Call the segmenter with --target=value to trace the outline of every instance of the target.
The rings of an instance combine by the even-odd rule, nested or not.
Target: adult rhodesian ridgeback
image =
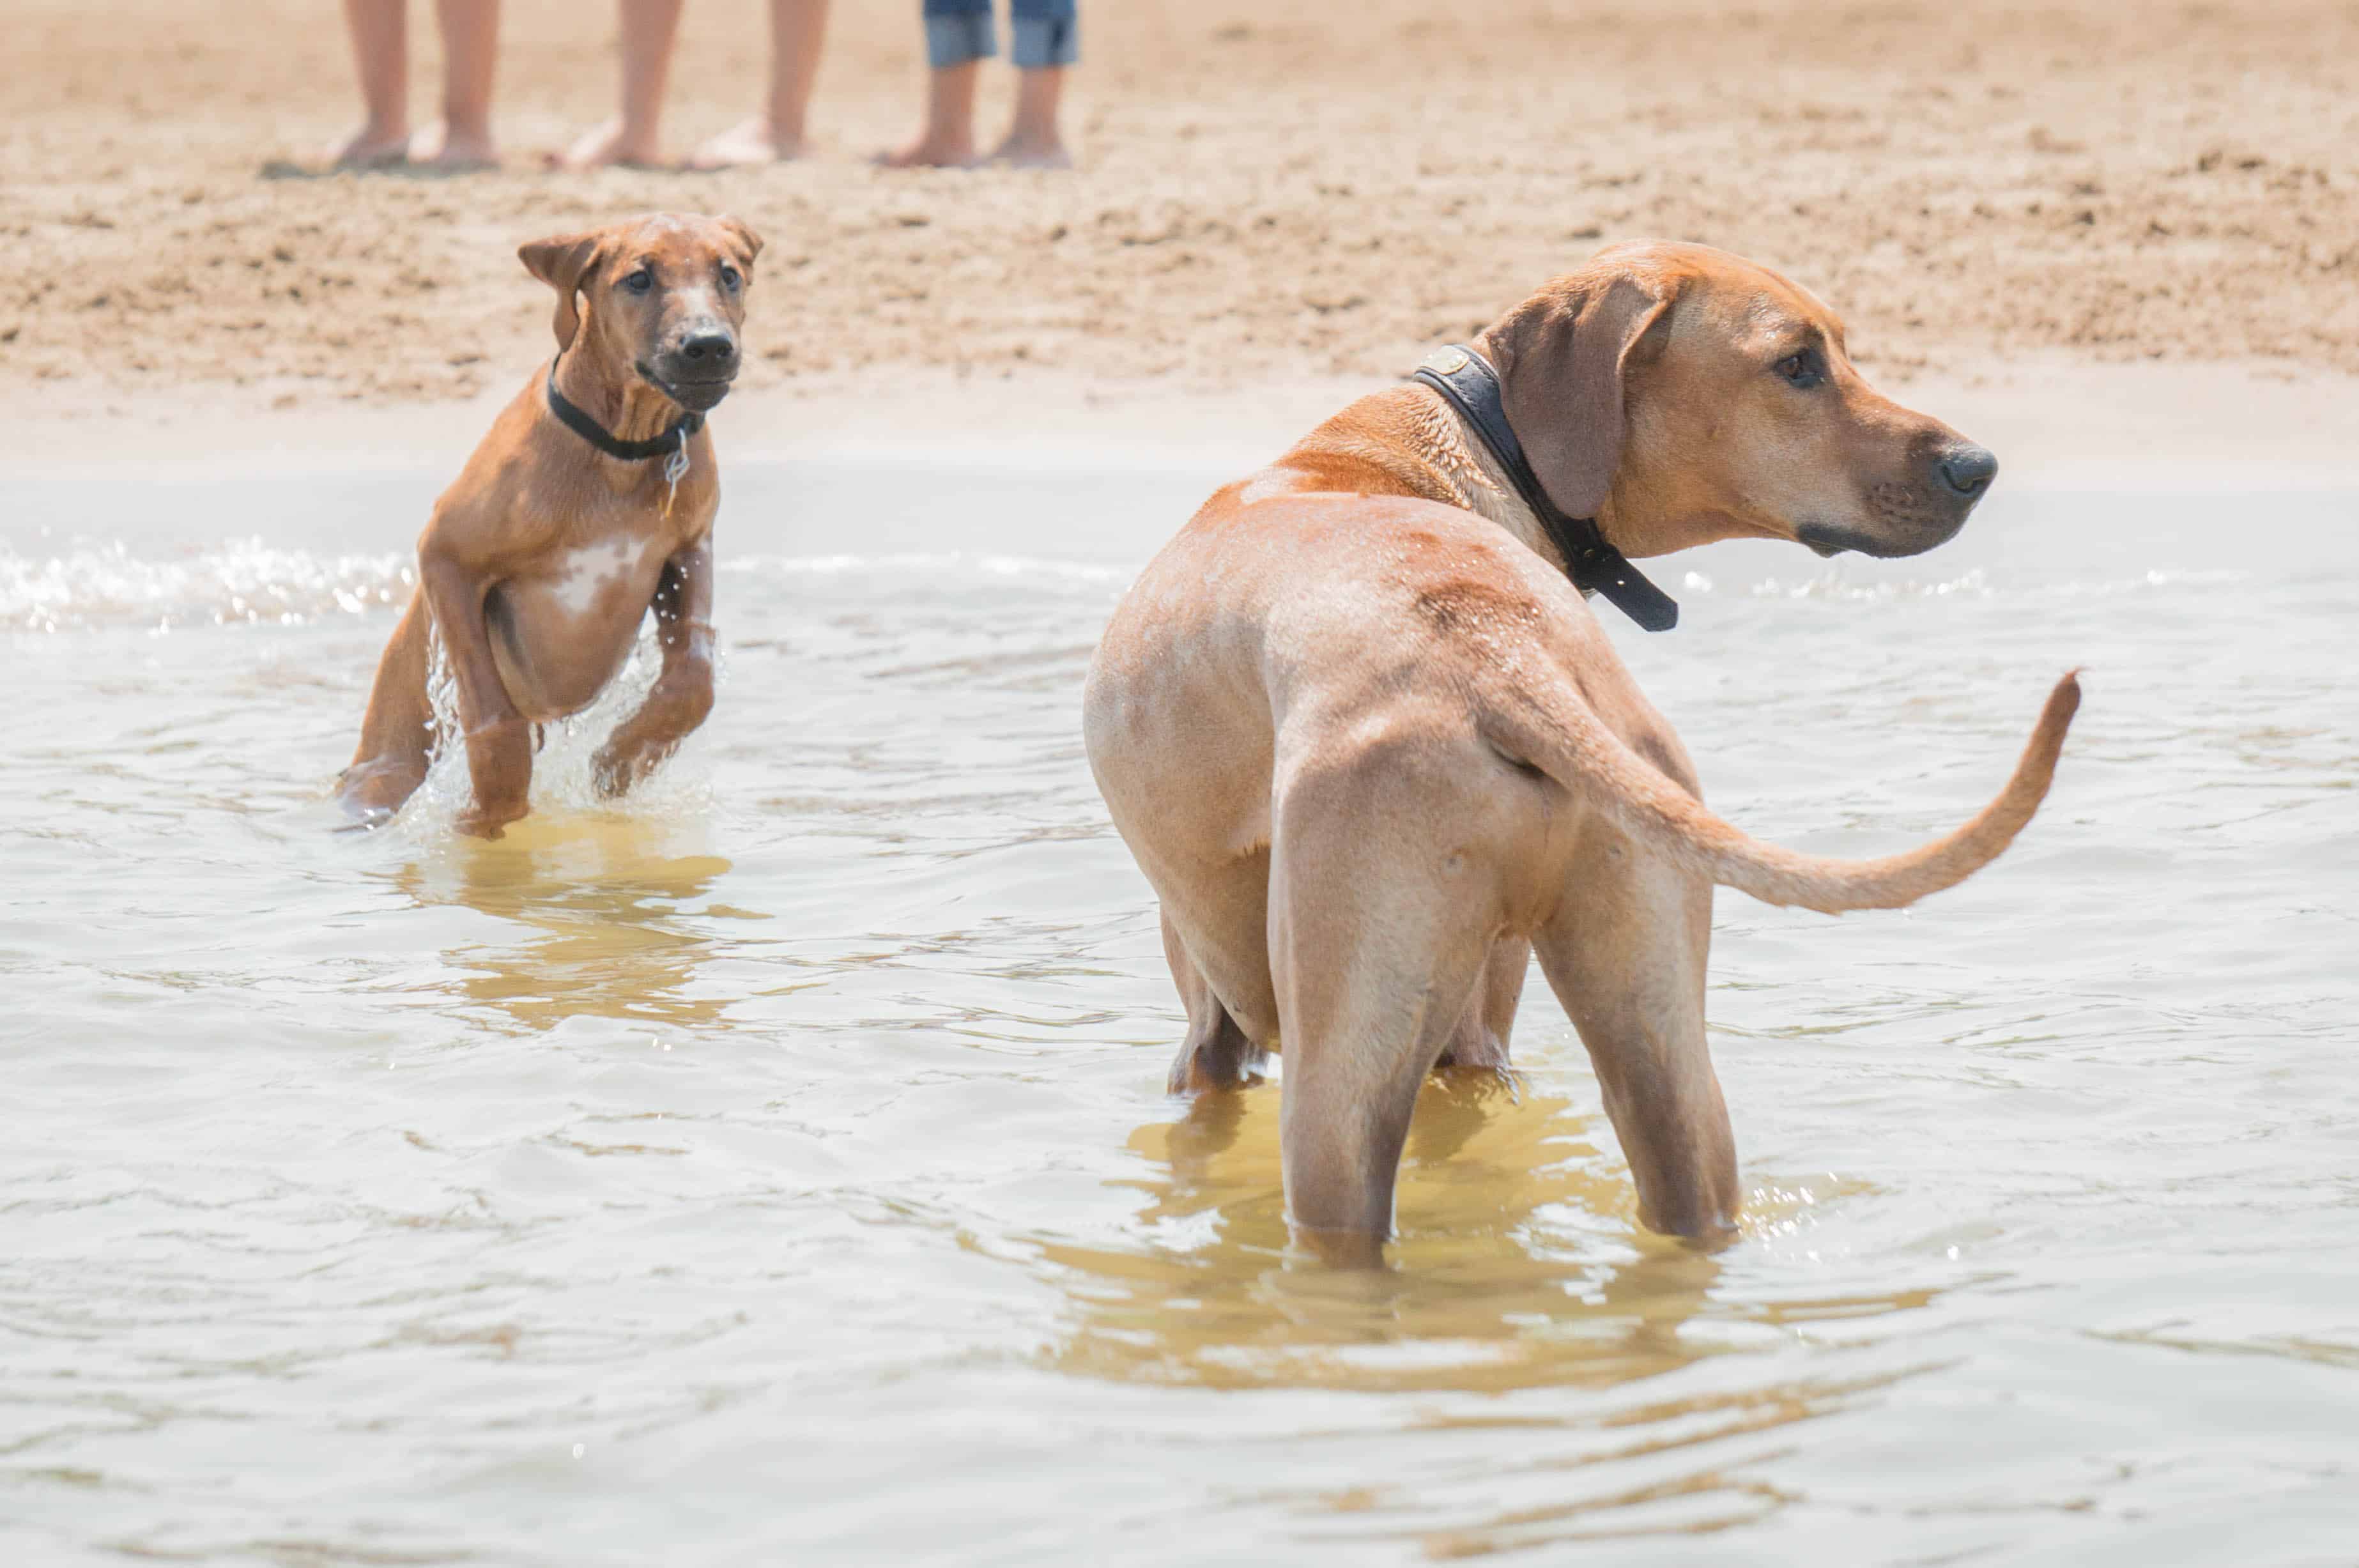
[[[1732,1133],[1705,1041],[1703,996],[1713,885],[1822,910],[1902,906],[1962,880],[2002,852],[2042,800],[2079,696],[2072,675],[2058,683],[2012,779],[1990,806],[1959,831],[1907,854],[1861,863],[1805,855],[1756,842],[1704,809],[1690,757],[1617,658],[1513,472],[1440,390],[1415,383],[1360,398],[1259,473],[1217,492],[1139,576],[1112,617],[1085,689],[1087,753],[1113,819],[1161,899],[1165,952],[1190,1018],[1172,1090],[1234,1087],[1283,1041],[1281,1139],[1288,1212],[1299,1236],[1330,1258],[1374,1261],[1388,1236],[1397,1166],[1420,1082],[1439,1063],[1500,1068],[1532,948],[1589,1051],[1650,1227],[1691,1237],[1727,1232],[1740,1204]],[[1894,557],[1926,550],[1953,535],[1995,474],[1995,460],[1944,425],[1874,393],[1846,358],[1842,322],[1810,294],[1768,270],[1701,245],[1614,246],[1515,307],[1445,364],[1487,360],[1505,417],[1545,500],[1633,557],[1745,536]]]
[[[741,363],[737,337],[759,238],[737,219],[661,214],[522,245],[525,267],[557,291],[555,363],[536,374],[503,412],[437,506],[419,543],[419,586],[380,662],[355,757],[340,780],[338,800],[355,819],[372,825],[395,812],[425,779],[434,745],[434,713],[428,691],[429,637],[439,634],[454,681],[473,794],[459,827],[490,839],[527,813],[536,726],[586,709],[623,668],[650,607],[658,618],[662,669],[642,704],[594,756],[597,787],[618,795],[652,771],[705,719],[712,703],[712,532],[719,495],[712,441],[702,418],[726,397]]]

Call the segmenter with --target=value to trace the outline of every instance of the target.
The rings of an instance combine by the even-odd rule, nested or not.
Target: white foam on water
[[[299,626],[401,606],[416,586],[415,558],[406,552],[327,552],[270,546],[256,536],[158,556],[138,555],[119,541],[52,554],[28,555],[0,548],[0,630],[52,633],[142,626],[158,634],[201,626],[244,625]],[[1048,584],[1121,586],[1134,574],[1128,568],[1092,562],[988,553],[951,551],[808,556],[723,556],[723,572],[792,578],[910,577],[973,580],[977,577]],[[614,563],[603,550],[583,552],[573,586],[585,597],[605,580]]]
[[[416,582],[414,560],[403,553],[327,553],[275,548],[254,537],[190,549],[162,559],[136,556],[119,542],[36,557],[0,549],[0,629],[56,632],[143,625],[158,630],[237,624],[301,625],[333,616],[356,615],[405,603]]]
[[[1066,560],[949,550],[945,552],[900,552],[874,555],[845,553],[813,556],[750,555],[723,558],[723,570],[798,576],[983,575],[1051,583],[1125,584],[1135,573],[1127,567]]]

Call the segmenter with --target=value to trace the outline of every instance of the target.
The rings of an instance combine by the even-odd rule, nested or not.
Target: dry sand
[[[272,177],[357,118],[345,39],[331,0],[249,0],[230,11],[176,0],[14,0],[0,116],[0,223],[20,264],[0,287],[0,409],[21,429],[91,436],[505,396],[548,348],[546,297],[513,260],[516,242],[653,207],[735,211],[769,236],[754,304],[747,399],[815,408],[847,392],[884,435],[908,408],[976,408],[979,430],[1078,416],[1096,398],[1292,412],[1401,369],[1608,240],[1645,235],[1702,239],[1773,262],[1844,312],[1860,358],[1879,379],[2014,386],[2059,408],[2134,384],[2106,365],[2172,362],[2143,399],[2203,430],[2302,415],[2332,449],[2359,377],[2359,4],[2296,0],[2271,5],[1685,3],[1446,7],[1401,0],[1093,0],[1070,122],[1083,165],[1076,173],[874,171],[864,155],[911,130],[920,78],[913,2],[839,5],[805,161],[721,175],[542,172],[536,157],[609,111],[614,77],[612,7],[582,0],[507,0],[499,120],[510,169],[471,177]],[[752,106],[767,43],[756,4],[695,0],[673,78],[671,140],[681,150]],[[436,49],[421,3],[414,101],[429,119]],[[993,71],[984,132],[1004,111],[1006,71]]]

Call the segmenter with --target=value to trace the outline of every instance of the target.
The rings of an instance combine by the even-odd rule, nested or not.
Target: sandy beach
[[[1857,358],[1881,380],[2000,388],[2039,431],[2101,408],[2131,457],[2152,412],[2234,448],[2332,458],[2359,381],[2359,5],[2304,0],[2262,7],[1993,5],[1517,5],[1485,10],[1477,25],[1398,0],[1353,6],[1348,27],[1312,0],[1093,6],[1069,114],[1080,170],[880,173],[866,157],[912,130],[921,74],[915,22],[897,5],[838,6],[803,161],[724,174],[545,172],[540,157],[612,110],[615,65],[610,7],[510,0],[497,103],[507,169],[458,179],[302,174],[358,113],[342,26],[320,0],[256,0],[233,29],[176,0],[22,0],[0,110],[8,191],[0,221],[27,265],[0,293],[0,405],[42,454],[96,454],[178,428],[202,450],[382,441],[386,413],[505,397],[547,347],[545,298],[513,259],[518,241],[657,206],[737,212],[766,234],[745,388],[775,398],[783,428],[976,430],[1252,429],[1266,411],[1280,432],[1489,316],[1603,242],[1647,235],[1707,240],[1785,267],[1847,315]],[[700,2],[687,11],[666,128],[675,152],[739,118],[754,103],[768,40],[756,6]],[[413,20],[413,117],[432,118],[436,39],[424,6]],[[987,79],[984,133],[1003,116],[1009,72]],[[738,441],[794,439],[733,409]],[[2165,388],[2107,366],[2179,368]],[[308,417],[356,407],[372,417],[338,427]]]

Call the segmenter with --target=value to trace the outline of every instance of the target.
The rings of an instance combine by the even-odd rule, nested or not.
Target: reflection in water
[[[1864,1298],[1740,1305],[1712,1299],[1724,1266],[1713,1254],[1637,1229],[1625,1173],[1589,1140],[1590,1122],[1560,1097],[1466,1074],[1432,1080],[1419,1102],[1399,1184],[1392,1269],[1337,1271],[1289,1253],[1282,1203],[1277,1086],[1198,1098],[1178,1120],[1140,1127],[1128,1142],[1149,1163],[1146,1176],[1127,1181],[1151,1199],[1137,1221],[1150,1245],[1116,1250],[1042,1238],[1038,1254],[1078,1309],[1071,1328],[1049,1358],[1059,1369],[1110,1378],[1221,1388],[1304,1387],[1367,1391],[1436,1390],[1501,1392],[1543,1385],[1608,1387],[1664,1373],[1734,1346],[1745,1332],[1696,1333],[1709,1323],[1775,1326],[1806,1319],[1873,1315],[1926,1305],[1936,1292],[1920,1289]],[[1773,1421],[1810,1413],[1810,1399],[1799,1396],[1789,1415]]]
[[[462,905],[532,931],[516,946],[467,945],[451,949],[445,990],[500,1010],[525,1030],[543,1030],[578,1014],[688,1027],[717,1021],[734,997],[693,989],[696,972],[716,947],[712,938],[684,925],[682,906],[705,897],[731,863],[723,857],[683,852],[701,847],[701,824],[630,815],[538,813],[509,827],[503,840],[488,842],[453,835],[447,847],[396,871],[394,881],[420,905]]]

